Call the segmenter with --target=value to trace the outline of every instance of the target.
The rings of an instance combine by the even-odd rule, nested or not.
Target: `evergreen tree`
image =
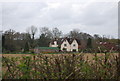
[[[90,38],[88,38],[87,43],[87,48],[92,48],[92,39]]]
[[[38,45],[41,47],[48,47],[49,46],[50,38],[46,36],[44,35],[46,34],[41,34],[40,38],[38,40]]]
[[[24,52],[28,52],[29,50],[29,46],[27,41],[25,44]]]

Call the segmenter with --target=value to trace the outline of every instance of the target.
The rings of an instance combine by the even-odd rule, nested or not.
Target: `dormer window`
[[[67,46],[67,44],[64,44],[64,46]]]
[[[74,48],[76,45],[77,44],[73,44]]]

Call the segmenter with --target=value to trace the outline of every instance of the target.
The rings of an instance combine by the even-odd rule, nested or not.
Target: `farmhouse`
[[[66,51],[70,52],[74,51],[72,52],[77,52],[80,46],[80,41],[78,39],[68,38],[67,37],[65,38],[55,39],[50,42],[49,47],[60,47],[58,48],[62,51]]]

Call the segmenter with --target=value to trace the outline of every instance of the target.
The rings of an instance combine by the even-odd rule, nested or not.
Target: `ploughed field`
[[[105,57],[105,53],[96,53],[98,54],[92,53],[72,53],[66,54],[68,53],[64,54],[42,54],[43,56],[51,56],[49,57],[54,56],[70,56],[74,54],[75,55],[82,55],[84,59],[88,60],[92,60],[95,56],[102,57],[100,58]],[[7,57],[20,57],[29,56],[33,56],[30,54],[2,54],[2,56]],[[118,56],[118,53],[108,53],[106,54],[110,56],[108,57],[112,57],[110,58]],[[39,54],[38,53],[38,55],[39,55]],[[41,54],[40,54],[40,55],[41,55]]]

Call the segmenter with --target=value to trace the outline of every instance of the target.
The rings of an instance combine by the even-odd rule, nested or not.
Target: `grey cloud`
[[[7,3],[2,6],[4,6],[3,11],[3,16],[4,28],[5,30],[11,28],[12,28],[18,31],[23,31],[29,26],[34,25],[38,27],[45,26],[52,28],[53,27],[59,27],[59,29],[63,30],[65,34],[66,33],[69,32],[71,29],[76,28],[80,28],[80,30],[93,34],[95,33],[104,34],[109,34],[115,36],[116,36],[117,26],[117,3],[115,3],[109,2],[111,3],[105,2],[96,2],[92,3],[92,2],[85,4],[87,3],[78,3],[76,2],[72,3],[56,2],[61,4],[59,6],[55,8],[50,8],[52,7],[48,5],[48,3],[43,2],[45,3]],[[109,32],[104,32],[107,31]]]
[[[26,3],[4,3],[3,6],[3,13],[2,11],[3,15],[3,20],[2,18],[3,24],[3,29],[7,29],[12,28],[18,30],[19,30],[19,28],[21,31],[25,30],[26,25],[27,27],[32,24],[32,23],[35,19],[38,14],[40,14],[41,11],[39,10],[41,10],[46,7],[47,7],[47,4],[45,3],[28,3],[24,2]],[[20,29],[22,27],[23,29]]]
[[[84,9],[82,15],[80,15],[80,20],[81,18],[80,22],[83,24],[91,26],[90,25],[94,26],[93,25],[101,26],[99,25],[104,25],[104,24],[112,19],[113,21],[113,19],[117,19],[117,15],[116,12],[117,14],[116,10],[117,12],[117,7],[114,7],[115,6],[111,3],[107,3],[103,2],[105,3],[99,3],[101,2],[97,3],[99,2],[91,4],[85,8]],[[112,6],[113,8],[109,8]]]

